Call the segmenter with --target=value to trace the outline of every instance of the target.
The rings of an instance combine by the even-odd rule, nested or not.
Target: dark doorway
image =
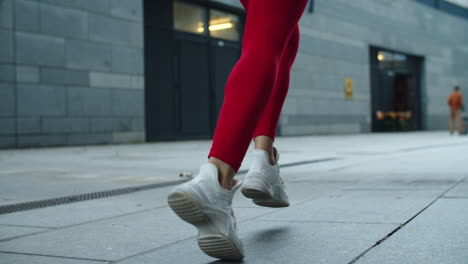
[[[176,89],[177,133],[176,135],[178,139],[191,138],[189,139],[203,138],[210,134],[211,130],[210,105],[211,104],[210,87],[209,50],[206,39],[197,39],[192,36],[185,37],[177,36],[175,41],[176,67]]]
[[[422,58],[379,48],[371,48],[370,52],[371,56],[372,116],[372,131],[378,132],[393,131],[412,131],[421,129],[421,120],[422,116],[421,109],[421,98],[420,77]]]
[[[233,9],[226,6],[214,3],[196,1],[168,0],[149,1],[145,2],[145,62],[146,88],[145,92],[146,112],[146,132],[148,141],[198,139],[211,138],[214,132],[219,111],[224,95],[223,91],[227,79],[241,52],[241,41],[244,15],[242,10]]]

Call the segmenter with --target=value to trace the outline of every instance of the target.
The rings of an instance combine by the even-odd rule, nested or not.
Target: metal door
[[[212,118],[213,122],[212,131],[214,132],[215,127],[223,101],[224,95],[224,91],[225,85],[232,69],[235,65],[239,57],[241,50],[240,44],[228,42],[224,40],[211,40],[212,60],[212,78],[213,88],[212,92],[214,101]]]
[[[175,86],[177,102],[176,101],[177,120],[177,138],[182,139],[189,139],[208,138],[211,133],[211,119],[210,114],[211,110],[210,82],[209,47],[207,38],[191,36],[184,37],[181,33],[176,38],[175,43],[176,53],[174,63],[176,70]]]

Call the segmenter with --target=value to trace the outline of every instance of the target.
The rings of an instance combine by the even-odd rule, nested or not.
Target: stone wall
[[[131,142],[145,141],[144,108],[143,7],[142,0],[0,0],[0,147],[16,147]],[[301,46],[291,76],[291,88],[280,121],[282,135],[296,135],[370,132],[371,108],[369,54],[369,46],[376,46],[424,57],[422,96],[424,129],[446,129],[448,114],[446,99],[454,84],[459,84],[468,99],[468,20],[438,10],[415,1],[403,0],[316,0],[313,14],[306,11],[301,20]],[[345,76],[354,79],[354,99],[345,100],[343,86]],[[241,7],[239,0],[217,0],[223,4]]]
[[[86,144],[144,141],[144,108],[143,29],[142,1],[127,0],[4,0],[0,8],[0,41],[2,45],[0,52],[0,101],[0,147],[16,147],[50,145]]]
[[[446,100],[454,85],[459,83],[463,88],[464,93],[468,96],[468,32],[468,20],[445,13],[415,1],[401,0],[384,1],[362,0],[347,1],[343,0],[316,0],[314,13],[305,13],[301,21],[302,37],[300,51],[293,69],[290,93],[286,102],[281,121],[283,135],[327,133],[346,133],[365,132],[370,130],[371,111],[369,49],[371,45],[395,50],[424,57],[423,78],[422,86],[423,124],[425,129],[447,129],[448,111]],[[345,76],[354,78],[354,100],[345,100],[343,88]]]
[[[16,120],[15,102],[16,86],[15,82],[16,78],[16,74],[14,50],[13,10],[12,0],[2,0],[0,3],[0,70],[0,146],[4,146],[11,147],[15,146]]]

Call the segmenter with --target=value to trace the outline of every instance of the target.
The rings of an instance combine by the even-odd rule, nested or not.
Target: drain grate
[[[188,179],[184,180],[181,180],[169,182],[152,184],[108,190],[104,191],[81,194],[49,199],[27,202],[8,205],[0,206],[0,215],[3,214],[42,208],[66,204],[109,197],[121,195],[168,186],[177,184],[190,180]],[[326,159],[321,159],[297,162],[289,163],[281,165],[281,168],[302,165],[335,160],[340,158],[324,158]],[[240,174],[245,174],[248,170],[242,170],[237,173]]]
[[[27,202],[15,204],[0,206],[0,214],[6,214],[15,212],[48,207],[72,203],[103,198],[127,194],[157,188],[168,186],[180,183],[187,181],[188,180],[181,180],[177,181],[152,184],[130,187],[108,190],[104,191],[81,194],[49,199]]]

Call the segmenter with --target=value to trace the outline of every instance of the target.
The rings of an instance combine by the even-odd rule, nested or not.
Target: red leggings
[[[234,170],[238,171],[252,138],[263,135],[275,138],[278,122],[283,104],[288,91],[291,68],[297,53],[299,44],[299,30],[298,23],[307,3],[307,0],[241,0],[247,12],[244,34],[242,54],[232,71],[226,83],[224,100],[218,121],[209,157],[215,157],[229,164]]]

